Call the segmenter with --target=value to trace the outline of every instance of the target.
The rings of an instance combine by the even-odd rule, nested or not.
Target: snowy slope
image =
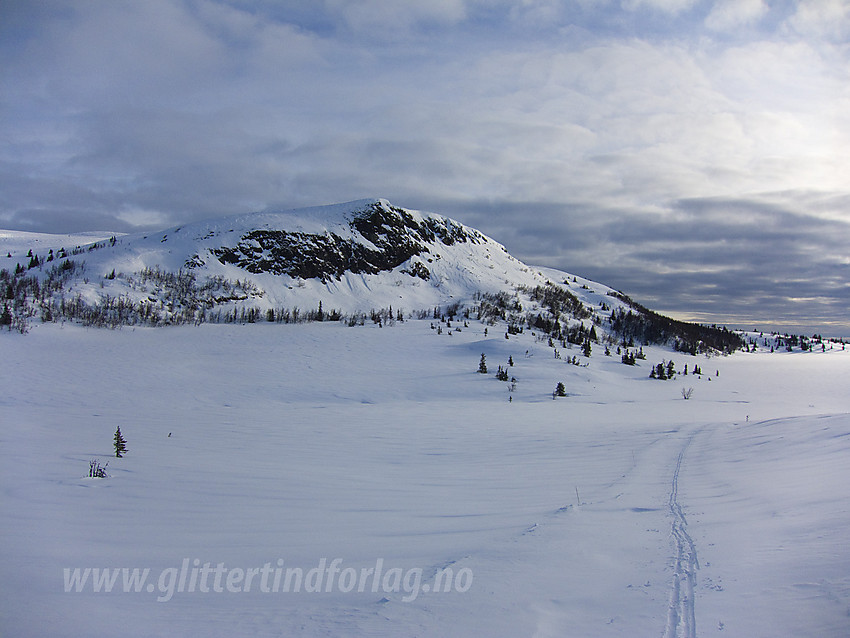
[[[227,325],[110,331],[47,324],[27,334],[1,333],[0,408],[0,625],[4,636],[569,636],[847,636],[850,632],[850,553],[845,539],[850,522],[850,405],[846,391],[850,354],[836,343],[808,352],[767,351],[698,358],[649,345],[646,360],[630,367],[596,349],[588,360],[577,346],[560,357],[532,331],[508,337],[476,321],[458,331],[439,321],[409,321],[349,327],[336,323]],[[382,568],[391,577],[346,591],[338,577],[327,592],[263,587],[259,574],[246,592],[246,573],[268,566],[320,571],[326,580],[333,560],[338,570]],[[77,590],[72,577],[76,568],[150,569],[148,579],[125,593],[120,572],[112,592],[94,591],[93,576]],[[660,382],[647,378],[650,364],[673,357],[678,370],[700,366],[704,373]],[[235,576],[231,588],[210,578],[204,593],[198,571],[208,564]],[[113,432],[120,425],[130,452],[122,459],[110,458]],[[516,387],[495,380],[492,371],[512,357]],[[85,479],[91,458],[109,462],[107,479]],[[453,571],[450,591],[425,591],[446,568]],[[564,381],[568,397],[552,400],[552,388]],[[487,376],[475,372],[483,352],[491,369]],[[179,591],[176,578],[186,564],[187,578]],[[687,385],[695,389],[687,402],[679,392]],[[566,363],[576,353],[587,367]]]
[[[0,260],[5,259],[9,262],[1,262],[5,268],[9,263],[14,268],[15,261],[25,263],[27,254],[30,250],[38,254],[47,255],[50,251],[57,252],[64,247],[69,250],[78,247],[87,246],[114,236],[121,236],[121,233],[103,232],[95,232],[72,234],[52,234],[22,231],[0,230]]]

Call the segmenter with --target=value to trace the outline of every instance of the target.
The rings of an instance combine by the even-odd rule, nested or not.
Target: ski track
[[[671,490],[667,505],[673,518],[671,533],[675,547],[675,554],[667,622],[663,637],[668,638],[696,638],[695,604],[694,597],[696,582],[696,571],[700,568],[695,544],[687,530],[687,520],[678,499],[678,484],[680,472],[685,454],[697,433],[693,433],[687,440],[678,456],[671,483]]]

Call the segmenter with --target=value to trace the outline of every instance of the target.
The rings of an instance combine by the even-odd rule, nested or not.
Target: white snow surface
[[[652,346],[646,360],[632,368],[596,349],[587,360],[576,347],[560,359],[529,331],[505,339],[504,331],[472,322],[459,332],[426,320],[387,325],[269,324],[99,330],[45,323],[25,335],[0,333],[0,474],[0,633],[4,636],[640,636],[850,636],[850,403],[850,353],[834,347],[824,352],[739,353],[728,357],[693,357]],[[442,568],[474,576],[465,591],[379,591],[263,592],[256,581],[250,591],[181,591],[165,597],[157,580],[186,564],[247,570],[282,564],[308,571],[325,558],[343,568],[421,569],[424,585]],[[66,592],[64,569],[149,568],[148,589],[96,593],[91,585]],[[705,374],[660,381],[648,379],[650,365],[672,357],[678,370],[698,364]],[[124,458],[110,458],[115,427],[119,425],[130,449]],[[512,356],[515,391],[492,374]],[[108,462],[109,479],[86,478],[91,459]],[[476,373],[481,353],[486,353],[490,374]],[[568,397],[552,399],[556,382],[564,382]],[[565,363],[574,353],[587,368]],[[682,387],[694,387],[691,399],[682,399]]]
[[[119,237],[124,236],[120,233],[104,232],[94,232],[70,234],[56,234],[10,230],[0,230],[0,260],[16,259],[26,265],[25,255],[30,249],[35,253],[47,254],[51,249],[55,252],[62,248],[69,250],[91,244],[114,236]],[[14,269],[14,263],[12,263],[10,271]]]

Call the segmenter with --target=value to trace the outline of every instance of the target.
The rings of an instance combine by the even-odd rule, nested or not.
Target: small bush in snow
[[[106,469],[108,462],[105,465],[101,466],[99,460],[94,459],[89,462],[90,466],[89,477],[92,478],[107,478],[108,476]]]

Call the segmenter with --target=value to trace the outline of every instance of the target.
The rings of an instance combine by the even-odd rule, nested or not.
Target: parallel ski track
[[[667,622],[663,637],[668,638],[696,638],[695,604],[694,595],[696,584],[696,571],[700,568],[695,545],[687,530],[687,521],[678,499],[678,486],[679,476],[685,454],[697,432],[689,437],[678,456],[672,479],[668,506],[673,519],[671,534],[674,541],[675,550],[674,569],[671,588]]]

